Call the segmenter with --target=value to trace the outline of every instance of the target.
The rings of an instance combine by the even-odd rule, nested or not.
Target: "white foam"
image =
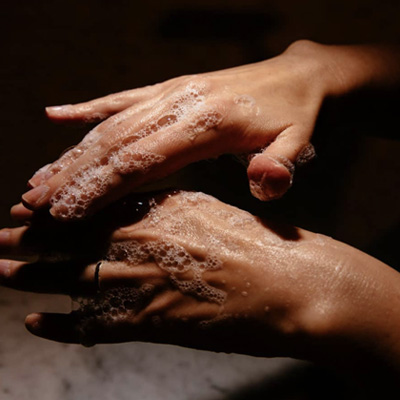
[[[134,151],[127,146],[122,146],[119,151],[114,153],[109,157],[105,156],[96,160],[73,175],[69,182],[65,184],[55,192],[50,201],[54,211],[59,217],[67,219],[77,219],[86,216],[88,208],[92,205],[93,201],[105,194],[112,183],[116,173],[123,174],[127,174],[136,171],[143,173],[147,172],[154,165],[163,162],[165,157],[154,153]]]
[[[159,268],[167,273],[169,281],[182,294],[192,296],[199,300],[222,305],[226,302],[227,293],[222,290],[207,283],[203,276],[206,271],[217,271],[224,267],[217,255],[209,254],[203,259],[196,258],[181,245],[163,240],[150,240],[143,242],[132,240],[124,241],[111,243],[105,259],[112,263],[123,263],[128,269],[144,263],[155,263]],[[123,320],[131,321],[133,317],[143,310],[151,301],[157,291],[155,286],[150,284],[144,284],[138,287],[123,286],[105,290],[92,297],[78,298],[74,299],[78,306],[75,312],[79,318],[79,329],[81,343],[86,346],[93,346],[92,334],[98,327]],[[161,315],[155,315],[149,315],[150,321],[155,327],[162,326]],[[193,199],[194,195],[188,193],[188,199]]]
[[[136,265],[147,262],[155,262],[157,266],[168,273],[171,281],[180,291],[193,295],[203,300],[214,302],[219,304],[223,304],[226,298],[226,292],[211,286],[202,279],[202,276],[205,271],[214,271],[222,268],[222,263],[215,255],[209,255],[202,261],[197,260],[183,247],[175,243],[163,241],[149,241],[145,243],[140,243],[136,241],[113,243],[106,258],[110,261],[124,261],[131,265]],[[182,275],[190,272],[190,276]]]
[[[249,186],[251,194],[256,198],[262,201],[267,201],[271,199],[271,198],[266,192],[265,194],[265,189],[261,182],[253,180],[249,180]]]
[[[218,111],[211,110],[209,111],[202,111],[199,116],[196,117],[194,121],[189,124],[189,129],[188,133],[189,139],[193,141],[200,133],[203,133],[215,128],[220,124],[224,116]]]
[[[153,297],[155,288],[152,284],[144,284],[139,287],[117,287],[100,292],[96,296],[90,297],[77,297],[73,299],[75,311],[74,312],[79,318],[79,322],[78,329],[80,337],[80,342],[85,346],[91,346],[95,344],[92,339],[92,331],[96,330],[98,325],[106,325],[118,321],[129,319],[142,309],[145,305]]]
[[[297,157],[296,162],[296,166],[301,166],[306,164],[312,160],[314,157],[315,159],[316,154],[314,146],[310,143],[304,147]]]
[[[209,111],[205,113],[200,113],[204,99],[205,85],[200,82],[190,82],[181,93],[175,95],[168,113],[158,116],[157,123],[151,122],[139,130],[136,124],[118,130],[115,135],[119,140],[108,152],[101,157],[94,160],[80,169],[60,188],[54,194],[51,199],[52,210],[58,217],[68,219],[77,219],[87,216],[87,211],[95,200],[105,194],[111,185],[115,174],[127,174],[135,172],[145,173],[155,165],[165,161],[165,156],[141,150],[136,146],[131,146],[136,141],[174,124],[184,118],[188,118],[195,121],[192,131],[196,135],[215,126],[219,123],[222,117],[218,112]],[[81,152],[91,148],[93,155],[100,151],[103,144],[99,142],[97,147],[92,148],[93,144],[98,138],[98,133],[94,129],[78,147],[65,154],[59,161],[53,164],[52,171],[57,173],[79,156]]]
[[[241,95],[237,95],[234,99],[234,103],[245,107],[250,108],[254,107],[256,105],[256,101],[255,100],[252,96],[245,94]]]

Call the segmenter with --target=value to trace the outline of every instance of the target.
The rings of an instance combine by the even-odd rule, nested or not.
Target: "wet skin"
[[[363,381],[370,374],[384,377],[385,388],[398,387],[399,358],[399,274],[384,264],[342,243],[298,228],[279,227],[212,199],[194,199],[183,193],[156,198],[157,207],[142,219],[135,210],[147,211],[147,200],[135,200],[117,204],[88,221],[65,225],[53,221],[47,211],[58,220],[75,220],[91,215],[140,186],[164,176],[191,162],[229,152],[246,156],[251,193],[263,201],[281,197],[291,184],[294,167],[309,160],[314,154],[309,142],[322,102],[329,96],[339,97],[365,87],[390,89],[400,84],[399,51],[379,46],[326,46],[300,40],[276,58],[260,63],[213,73],[177,78],[155,86],[124,92],[79,105],[47,108],[48,117],[56,122],[105,120],[86,136],[80,144],[54,163],[45,167],[30,180],[31,191],[23,195],[23,203],[12,208],[12,216],[23,221],[31,220],[31,226],[0,231],[0,248],[4,258],[0,265],[3,285],[24,290],[71,294],[79,299],[80,309],[68,315],[52,314],[31,314],[26,321],[28,329],[35,334],[54,340],[86,344],[139,340],[178,344],[191,347],[264,356],[284,355],[322,362],[353,373]],[[163,253],[179,253],[182,264],[164,260]],[[10,261],[7,257],[33,256],[29,262]]]
[[[0,249],[4,259],[1,263],[2,285],[22,290],[70,294],[81,302],[80,310],[67,314],[30,314],[25,321],[31,333],[53,340],[91,345],[97,343],[139,340],[176,344],[196,348],[264,356],[288,356],[318,361],[360,372],[376,368],[391,372],[398,371],[399,349],[397,314],[400,307],[399,274],[377,260],[351,247],[327,237],[300,229],[269,223],[206,195],[188,192],[157,195],[153,200],[135,197],[106,209],[90,221],[67,224],[55,221],[46,213],[30,226],[1,230]],[[31,262],[10,260],[31,257]]]
[[[91,131],[80,144],[53,163],[40,170],[30,181],[32,189],[22,197],[24,206],[18,204],[12,211],[14,217],[22,219],[31,217],[30,211],[50,207],[51,214],[58,219],[79,219],[93,213],[144,184],[158,179],[192,162],[226,153],[246,155],[250,189],[255,196],[262,200],[271,200],[281,197],[291,185],[295,165],[307,162],[314,154],[310,141],[322,103],[328,97],[345,95],[366,86],[388,88],[400,83],[398,52],[375,46],[327,46],[307,41],[297,41],[282,54],[267,61],[221,71],[177,78],[155,85],[119,93],[85,103],[47,108],[47,114],[54,122],[89,121],[105,120]]]

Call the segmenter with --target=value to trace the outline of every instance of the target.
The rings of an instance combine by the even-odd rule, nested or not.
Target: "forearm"
[[[294,54],[301,54],[316,66],[312,70],[315,79],[320,79],[321,83],[321,88],[325,97],[334,96],[343,96],[362,89],[369,90],[395,90],[399,88],[400,84],[400,47],[396,46],[378,45],[348,45],[344,46],[338,45],[324,45],[308,41],[297,41],[288,48],[287,52]]]
[[[336,249],[331,255],[340,260],[336,269],[334,278],[330,281],[325,291],[329,306],[325,308],[325,313],[316,313],[321,323],[309,324],[311,334],[309,335],[310,341],[305,345],[311,360],[330,365],[340,372],[344,373],[369,391],[381,392],[395,388],[400,389],[400,274],[391,268],[370,256],[342,243],[334,242]]]
[[[397,105],[400,87],[400,46],[376,45],[356,45],[348,46],[319,44],[309,41],[297,41],[292,44],[283,55],[292,59],[292,68],[296,70],[300,67],[306,80],[320,102],[318,113],[319,125],[323,131],[328,131],[338,125],[355,128],[355,132],[377,136],[398,137],[397,131],[392,128],[396,125],[397,111]]]

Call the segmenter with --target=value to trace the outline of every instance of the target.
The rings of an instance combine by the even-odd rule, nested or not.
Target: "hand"
[[[29,182],[34,189],[22,196],[25,207],[20,204],[11,209],[15,219],[30,219],[33,210],[49,207],[52,215],[59,219],[78,219],[93,213],[144,184],[165,176],[192,162],[226,153],[247,155],[248,175],[252,194],[263,201],[281,197],[291,185],[295,165],[303,164],[314,156],[314,149],[309,143],[323,99],[332,96],[339,97],[363,89],[377,89],[386,94],[400,87],[400,52],[397,46],[328,46],[306,41],[298,41],[291,45],[282,55],[263,62],[222,71],[178,78],[149,87],[123,92],[81,104],[47,108],[49,119],[58,122],[91,122],[108,118],[89,133],[80,144],[53,163],[42,168]]]
[[[77,219],[93,213],[144,184],[162,177],[194,161],[215,157],[224,153],[245,154],[249,157],[248,173],[252,194],[262,200],[269,200],[281,197],[291,185],[295,164],[302,164],[314,156],[313,148],[309,143],[317,116],[326,91],[325,82],[322,78],[320,61],[315,56],[323,46],[311,43],[296,43],[279,57],[259,63],[201,75],[180,77],[157,85],[115,94],[86,103],[48,108],[47,113],[50,119],[58,122],[106,120],[91,131],[82,142],[55,162],[41,169],[30,181],[33,190],[23,196],[24,205],[33,211],[50,205],[52,215],[59,219]],[[18,207],[13,212],[17,217],[22,208]]]
[[[26,318],[27,327],[34,334],[57,341],[87,344],[137,340],[176,344],[203,349],[266,356],[286,356],[321,361],[342,368],[365,372],[366,365],[381,370],[399,366],[398,325],[399,295],[399,274],[378,261],[355,249],[329,238],[299,229],[271,224],[201,193],[180,192],[160,195],[149,201],[135,198],[113,206],[89,221],[77,225],[59,223],[48,217],[47,222],[0,232],[0,252],[17,256],[35,256],[36,260],[30,263],[3,259],[0,276],[4,285],[22,290],[64,293],[80,298],[80,309],[69,314],[32,314]]]

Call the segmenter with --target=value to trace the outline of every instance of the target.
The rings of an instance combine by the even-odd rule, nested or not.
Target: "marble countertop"
[[[288,371],[303,366],[300,362],[287,359],[266,359],[193,350],[172,346],[143,343],[133,343],[113,345],[100,345],[90,348],[73,345],[60,344],[37,338],[27,332],[23,323],[26,314],[35,311],[54,311],[69,312],[70,302],[67,297],[42,295],[18,292],[0,287],[0,309],[1,321],[0,344],[0,398],[6,400],[55,400],[104,399],[123,400],[127,399],[154,400],[194,400],[251,399],[248,395],[261,387],[265,389]]]

